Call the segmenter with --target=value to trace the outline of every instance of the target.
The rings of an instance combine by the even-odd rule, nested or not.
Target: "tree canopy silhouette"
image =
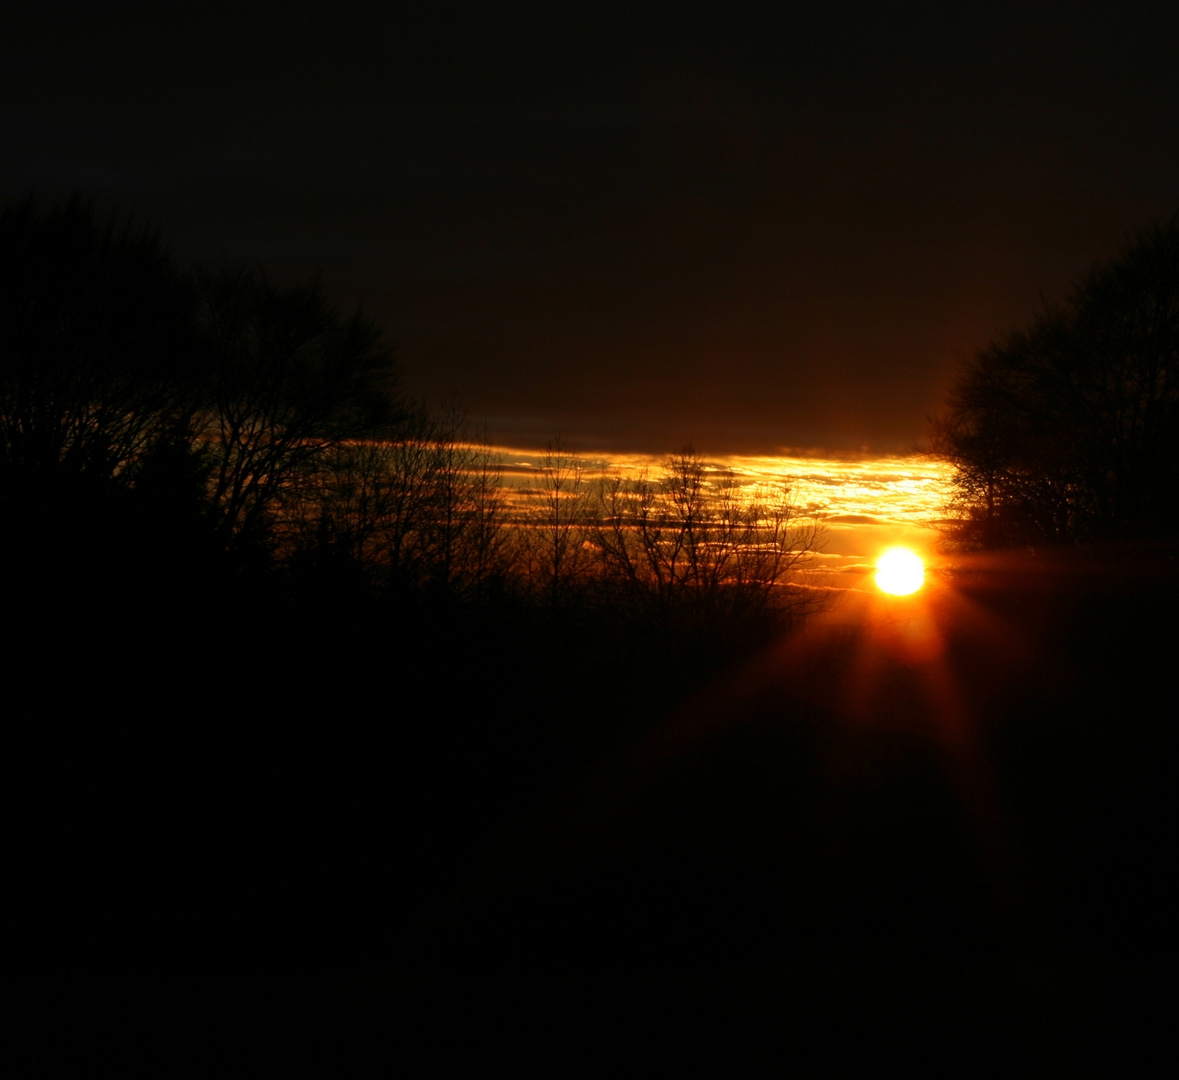
[[[1,538],[10,562],[25,578],[56,578],[69,566],[73,585],[109,578],[117,592],[146,560],[183,566],[245,549],[268,557],[279,548],[275,527],[322,477],[348,441],[389,437],[404,413],[396,393],[396,365],[377,325],[359,313],[347,317],[333,308],[317,284],[279,287],[260,269],[186,273],[177,269],[157,233],[116,214],[102,222],[89,202],[78,196],[44,209],[31,197],[0,210],[0,492],[9,520]]]
[[[196,295],[190,280],[176,268],[155,231],[113,214],[103,222],[82,198],[76,197],[44,210],[31,197],[0,210],[0,494],[6,518],[0,541],[7,596],[24,597],[33,612],[63,604],[105,604],[111,595],[142,592],[201,563],[205,501],[203,465],[193,434],[202,393],[201,351],[195,325]]]
[[[1178,215],[1139,234],[1120,255],[1088,272],[1061,306],[1047,308],[1025,329],[1001,338],[964,365],[949,394],[947,413],[933,424],[933,449],[954,467],[955,538],[966,548],[1069,544],[1122,539],[1173,539],[1179,529],[1179,219]]]
[[[156,233],[113,217],[103,225],[85,202],[76,197],[43,213],[31,198],[0,212],[0,473],[9,484],[19,478],[41,488],[68,478],[96,483],[129,482],[147,454],[186,425],[196,409],[195,293],[173,266]]]
[[[532,486],[513,492],[502,484],[499,456],[455,408],[438,417],[399,395],[396,363],[375,322],[334,308],[317,284],[277,284],[261,267],[179,271],[155,233],[114,215],[105,225],[81,197],[45,210],[29,199],[0,212],[0,494],[8,515],[0,536],[1,573],[23,591],[29,610],[51,610],[46,593],[88,615],[124,610],[128,624],[153,625],[143,613],[181,612],[193,597],[246,595],[283,604],[394,600],[399,610],[534,606],[564,620],[602,612],[668,627],[726,625],[800,613],[805,592],[785,586],[814,547],[815,526],[798,520],[786,491],[755,493],[690,451],[669,460],[656,478],[587,477],[584,462],[557,442],[546,453]]]
[[[331,451],[350,441],[392,435],[403,412],[397,405],[395,363],[377,324],[357,312],[347,318],[333,308],[315,284],[283,288],[274,284],[260,269],[199,275],[201,337],[208,363],[200,428],[211,462],[213,507],[226,543],[265,536],[283,503],[301,498],[301,488],[319,483]]]

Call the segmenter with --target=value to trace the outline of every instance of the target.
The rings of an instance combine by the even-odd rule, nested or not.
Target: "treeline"
[[[331,472],[287,517],[292,558],[309,564],[346,566],[363,573],[370,587],[382,592],[432,594],[476,602],[512,600],[554,614],[603,610],[645,622],[702,624],[719,619],[797,615],[814,602],[810,591],[791,584],[817,547],[819,523],[796,513],[787,486],[769,494],[744,492],[731,472],[710,469],[704,459],[689,449],[667,459],[656,475],[593,475],[577,456],[554,444],[544,452],[527,484],[513,490],[503,486],[502,464],[492,447],[471,441],[462,417],[454,413],[440,420],[418,411],[390,440],[354,442],[335,448]]]
[[[787,584],[816,545],[817,525],[796,517],[787,489],[750,499],[731,474],[711,469],[691,450],[670,458],[655,477],[593,476],[560,444],[549,449],[525,489],[505,489],[500,459],[457,410],[434,414],[401,394],[395,357],[372,319],[335,310],[317,285],[278,285],[260,268],[179,269],[156,232],[115,216],[103,222],[81,198],[45,210],[29,199],[0,213],[0,496],[6,509],[3,559],[10,587],[36,609],[55,591],[58,605],[96,594],[125,604],[172,602],[185,590],[223,597],[258,588],[283,601],[314,595],[337,604],[387,600],[523,608],[548,615],[590,611],[652,623],[693,625],[798,614],[814,594]]]
[[[156,234],[73,201],[47,210],[28,200],[0,212],[0,586],[11,631],[4,653],[13,718],[6,751],[20,773],[13,799],[23,826],[17,873],[46,932],[31,937],[54,963],[183,957],[192,964],[394,955],[393,927],[441,926],[486,845],[545,808],[594,761],[652,728],[821,593],[788,585],[814,547],[815,523],[796,518],[786,490],[751,499],[733,476],[684,451],[651,476],[593,475],[577,456],[554,444],[521,485],[457,409],[434,413],[405,397],[392,351],[371,319],[337,312],[316,285],[279,285],[260,268],[178,269]]]
[[[754,653],[819,591],[799,586],[817,526],[796,514],[786,490],[756,494],[688,450],[647,476],[596,475],[558,443],[539,456],[522,487],[506,483],[498,457],[456,411],[434,414],[405,399],[393,355],[370,319],[336,312],[316,286],[279,286],[260,269],[178,270],[156,235],[73,202],[47,210],[27,201],[0,212],[0,587],[10,632],[5,644],[14,867],[21,941],[51,970],[203,972],[361,970],[449,973],[484,964],[489,973],[654,963],[682,971],[807,964],[983,968],[1024,932],[1007,901],[1026,887],[1043,937],[1068,966],[1126,955],[1126,925],[1148,949],[1164,905],[1150,895],[1170,787],[1156,701],[1164,699],[1171,640],[1140,633],[1172,611],[1170,582],[1112,597],[1088,590],[975,583],[973,597],[1017,636],[979,637],[967,621],[942,624],[947,652],[932,666],[903,663],[872,629],[833,625]],[[1004,862],[987,791],[994,790],[1035,876]],[[990,408],[963,416],[962,438],[1010,432]]]
[[[9,564],[65,568],[85,562],[87,574],[132,567],[143,557],[192,570],[249,566],[274,557],[280,521],[292,495],[316,480],[336,447],[348,440],[392,434],[399,421],[393,360],[375,325],[359,314],[347,318],[332,308],[317,287],[279,288],[259,270],[179,272],[155,233],[114,218],[103,224],[79,198],[44,212],[30,199],[0,214],[0,492],[6,509]]]

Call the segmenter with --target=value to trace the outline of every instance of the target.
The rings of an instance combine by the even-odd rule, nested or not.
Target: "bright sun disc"
[[[916,591],[922,586],[924,579],[924,567],[921,559],[911,550],[901,547],[887,549],[878,559],[875,577],[876,584],[882,591],[895,595],[907,595]]]

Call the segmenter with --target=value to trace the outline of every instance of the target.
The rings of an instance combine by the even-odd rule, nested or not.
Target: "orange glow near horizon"
[[[935,547],[939,539],[937,527],[949,497],[950,470],[946,463],[915,453],[908,456],[861,457],[724,455],[707,457],[706,466],[710,473],[729,472],[751,495],[788,485],[799,515],[819,517],[824,525],[824,570],[856,578],[871,568],[872,554],[885,545],[903,543],[920,550]],[[589,475],[628,476],[657,475],[666,456],[619,452],[575,455]],[[504,487],[512,491],[530,484],[544,452],[496,446],[505,469]]]
[[[891,595],[902,596],[910,595],[920,589],[924,582],[925,576],[923,560],[909,548],[897,546],[888,549],[878,558],[875,581],[880,590]]]

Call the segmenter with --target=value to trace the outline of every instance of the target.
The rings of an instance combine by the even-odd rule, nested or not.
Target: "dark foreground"
[[[902,1001],[1032,1029],[1087,1022],[1107,996],[1137,992],[1167,963],[1165,928],[1175,908],[1168,879],[1176,586],[1165,559],[1144,567],[990,565],[903,605],[856,597],[831,616],[770,640],[665,633],[575,620],[556,626],[519,613],[315,606],[257,616],[220,607],[146,625],[131,618],[97,629],[43,618],[13,651],[8,712],[21,951],[51,997],[97,1009],[147,988],[282,987],[313,977],[357,998],[413,990],[418,1016],[470,1007],[508,1012],[513,990],[551,1003],[554,986],[609,984],[606,1011],[631,996],[707,993],[874,1010]]]

